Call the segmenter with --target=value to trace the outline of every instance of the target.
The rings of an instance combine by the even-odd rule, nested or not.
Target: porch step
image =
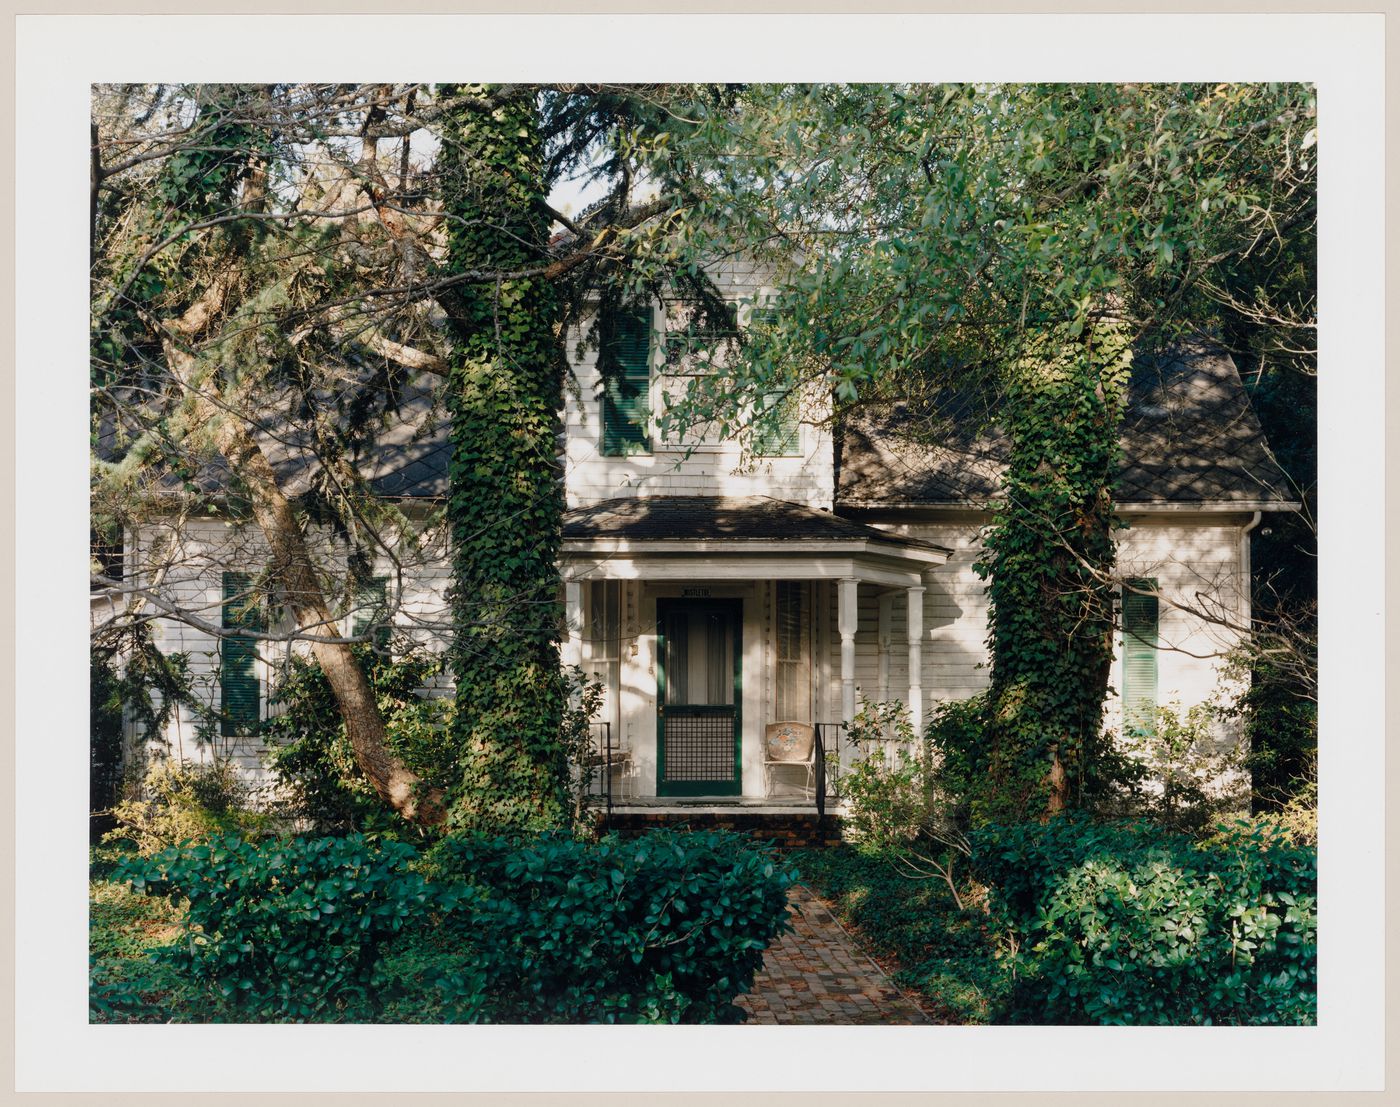
[[[686,828],[697,831],[722,829],[749,835],[760,841],[771,842],[780,848],[807,848],[840,845],[842,836],[840,816],[829,813],[823,817],[810,810],[747,810],[736,806],[727,808],[615,809],[609,819],[602,811],[598,813],[600,828],[628,836],[665,828]]]

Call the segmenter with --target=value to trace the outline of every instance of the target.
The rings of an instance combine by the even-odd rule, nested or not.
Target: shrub
[[[1141,765],[1141,776],[1119,805],[1124,814],[1147,819],[1162,826],[1194,834],[1204,832],[1223,817],[1249,810],[1249,779],[1242,769],[1242,756],[1233,743],[1217,742],[1213,728],[1222,713],[1213,705],[1197,704],[1183,712],[1175,705],[1158,707],[1151,730],[1128,730],[1121,739],[1122,752]]]
[[[263,724],[262,733],[269,746],[267,763],[279,782],[285,813],[307,822],[313,831],[325,833],[358,831],[391,837],[405,832],[404,822],[384,805],[358,767],[336,699],[320,666],[304,657],[292,657],[269,701],[279,712]],[[428,784],[447,789],[457,778],[457,759],[450,733],[453,700],[425,696],[420,689],[441,670],[441,659],[418,651],[392,660],[363,644],[353,648],[365,670],[384,720],[388,747]]]
[[[581,828],[588,824],[588,813],[600,801],[591,786],[596,773],[611,771],[606,767],[599,769],[597,739],[592,726],[603,704],[605,688],[601,682],[589,676],[578,665],[564,668],[566,700],[561,720],[560,736],[561,745],[571,768],[571,815],[575,826]]]
[[[1243,821],[1205,844],[1146,824],[1102,824],[1066,817],[1039,824],[984,828],[973,835],[973,866],[994,888],[993,903],[1012,937],[1017,985],[1010,1015],[1015,1021],[1115,1024],[1240,1024],[1313,1023],[1316,1016],[1316,852],[1294,848],[1269,829]]]
[[[767,945],[788,926],[786,894],[797,874],[737,835],[657,833],[633,840],[605,839],[597,845],[552,835],[522,843],[478,838],[444,838],[421,863],[413,845],[358,836],[249,843],[230,837],[119,863],[113,875],[147,893],[187,899],[181,942],[159,951],[157,957],[242,1018],[285,1021],[526,1022],[732,1022],[743,1017],[731,1001],[750,987]],[[125,1000],[99,990],[97,1000],[109,1007]]]
[[[364,1001],[372,987],[379,945],[411,920],[430,909],[429,890],[422,876],[406,867],[418,855],[411,845],[389,842],[374,845],[361,836],[250,842],[228,836],[121,863],[113,874],[139,891],[189,901],[182,922],[183,940],[158,952],[157,957],[232,1006],[241,1017],[293,1021],[334,1018],[343,1005]]]
[[[217,835],[265,833],[273,824],[269,816],[249,810],[249,795],[236,767],[227,762],[194,763],[167,759],[156,760],[146,772],[140,797],[123,800],[111,810],[117,826],[102,837],[105,843],[131,842],[142,854],[149,855],[186,841],[201,841]]]
[[[941,877],[959,909],[963,907],[953,870],[958,857],[968,855],[967,841],[958,822],[960,813],[942,785],[937,757],[931,742],[917,740],[905,709],[899,702],[876,704],[865,702],[850,726],[849,742],[862,755],[841,768],[841,791],[846,803],[845,834],[856,848],[883,858],[902,868],[907,875],[923,878]]]
[[[568,1023],[705,1023],[741,1021],[743,1014],[731,1001],[750,988],[768,943],[788,928],[787,893],[797,874],[738,834],[654,832],[628,841],[609,836],[595,844],[550,834],[523,844],[477,837],[444,839],[431,853],[433,874],[477,888],[482,898],[447,923],[462,928],[490,982],[490,1021]],[[452,986],[466,993],[470,981],[453,981]]]

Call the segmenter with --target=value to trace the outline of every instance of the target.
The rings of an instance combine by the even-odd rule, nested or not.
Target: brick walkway
[[[931,1022],[912,1002],[902,996],[876,964],[859,951],[827,907],[804,886],[796,886],[790,895],[794,932],[785,935],[765,953],[764,966],[756,976],[752,991],[735,1002],[749,1012],[749,1024],[779,1024],[894,1025],[925,1024]]]

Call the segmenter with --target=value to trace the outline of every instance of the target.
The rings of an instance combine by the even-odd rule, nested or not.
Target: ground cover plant
[[[942,1021],[958,1024],[984,1024],[998,1021],[1010,990],[1010,975],[997,957],[995,938],[982,911],[960,909],[942,880],[910,878],[889,855],[843,846],[804,852],[799,862],[803,880],[822,896],[878,960],[897,965],[890,977],[897,986],[919,992],[924,1006]]]
[[[89,1016],[93,1022],[154,1021],[153,1013],[159,1012],[159,1021],[214,1021],[216,1009],[202,997],[198,988],[168,965],[154,960],[151,954],[175,940],[180,932],[180,910],[165,900],[146,896],[109,877],[121,853],[110,846],[92,851],[89,909]]]

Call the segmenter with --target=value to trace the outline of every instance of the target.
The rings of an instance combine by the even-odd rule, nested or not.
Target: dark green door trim
[[[656,636],[657,710],[657,796],[736,796],[742,794],[742,631],[743,599],[678,599],[658,598],[657,603]],[[724,611],[730,618],[733,635],[733,705],[668,705],[666,701],[666,621],[668,616],[680,610],[703,612]],[[666,749],[665,726],[668,713],[696,717],[733,716],[733,776],[727,780],[704,780],[666,781]]]

